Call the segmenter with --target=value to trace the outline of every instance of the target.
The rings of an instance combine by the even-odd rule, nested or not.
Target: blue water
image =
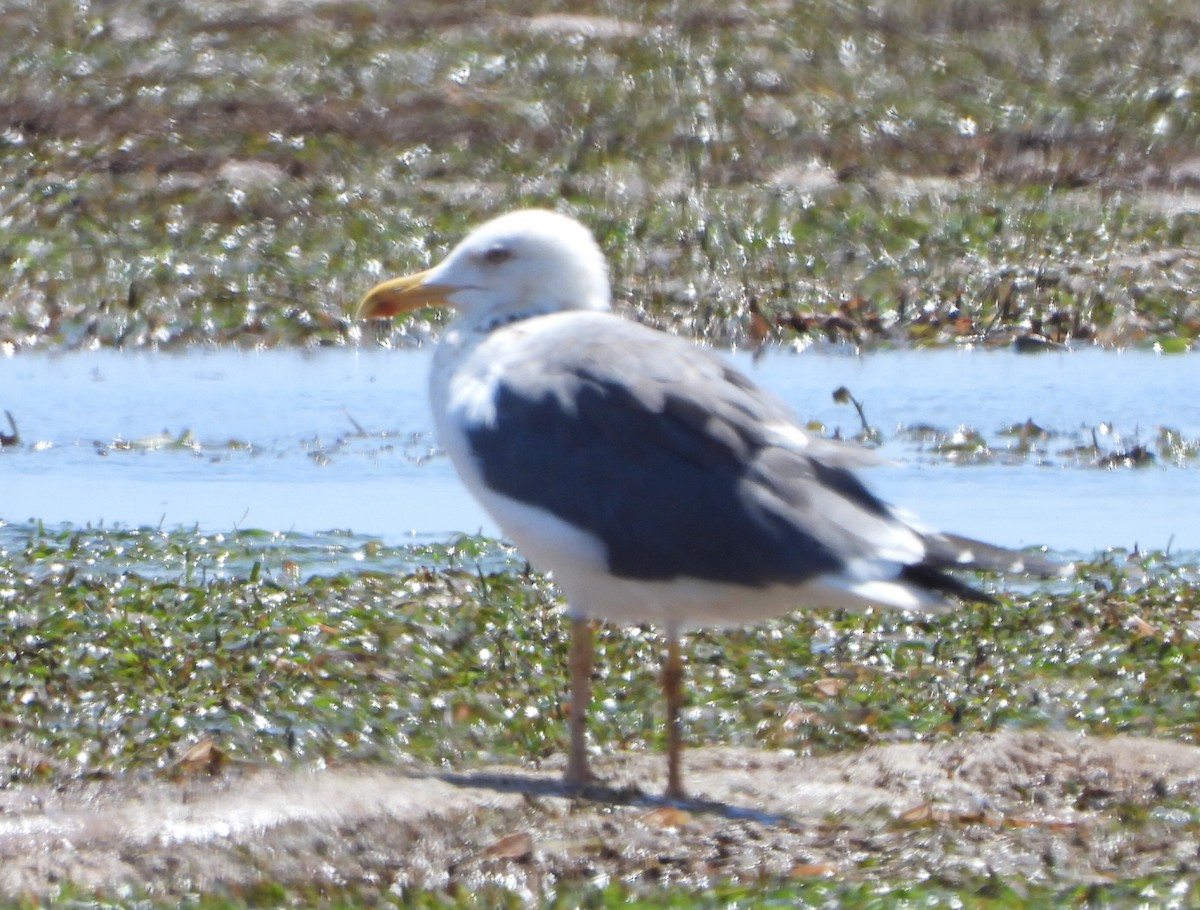
[[[0,450],[0,519],[12,523],[188,527],[217,531],[252,528],[306,533],[341,528],[396,543],[497,529],[461,488],[447,460],[436,452],[425,397],[429,352],[341,348],[311,352],[200,350],[172,353],[85,352],[0,358],[0,410],[11,410],[21,432],[22,445]],[[734,354],[743,370],[787,400],[803,418],[852,436],[860,427],[853,407],[833,402],[832,390],[846,385],[886,440],[882,451],[896,462],[864,470],[864,480],[885,498],[914,512],[927,523],[1012,546],[1043,544],[1065,553],[1089,553],[1109,547],[1200,551],[1200,465],[1196,460],[1106,471],[1060,451],[1092,439],[1093,428],[1104,450],[1155,441],[1160,425],[1200,440],[1200,358],[1086,350],[1030,356],[1004,351],[889,351],[862,356],[810,350],[800,354],[775,350],[757,362]],[[928,451],[928,446],[896,435],[901,426],[973,427],[997,450],[1014,444],[998,431],[1027,419],[1055,433],[1041,457],[956,465]]]

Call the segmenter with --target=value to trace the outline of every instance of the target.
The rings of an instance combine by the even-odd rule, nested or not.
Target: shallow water
[[[0,518],[11,523],[186,527],[217,531],[252,528],[307,534],[338,528],[392,542],[443,539],[459,532],[498,531],[460,486],[447,459],[436,453],[425,397],[429,352],[337,348],[312,352],[196,350],[179,353],[82,352],[0,359],[0,408],[13,412],[22,444],[0,450]],[[897,462],[864,470],[868,485],[890,501],[911,510],[927,523],[1009,545],[1048,545],[1059,552],[1089,553],[1108,547],[1200,551],[1200,466],[1195,459],[1105,470],[1064,451],[1096,437],[1105,452],[1154,441],[1162,425],[1190,440],[1200,439],[1200,358],[1135,351],[1018,355],[1008,351],[890,351],[861,356],[812,350],[799,354],[775,350],[757,362],[736,353],[738,365],[790,403],[804,417],[851,436],[860,426],[852,406],[833,402],[832,390],[846,385],[884,436],[883,453]],[[950,432],[962,424],[980,432],[999,455],[979,464],[958,464],[897,430],[924,424]],[[1028,419],[1055,434],[1036,457],[1007,453],[1016,442],[999,431]]]

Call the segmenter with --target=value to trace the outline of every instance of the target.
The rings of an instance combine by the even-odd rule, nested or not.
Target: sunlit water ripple
[[[11,411],[21,432],[21,445],[0,450],[0,518],[15,526],[38,520],[49,526],[194,527],[219,533],[250,528],[309,534],[335,529],[392,543],[445,540],[460,532],[498,531],[464,491],[448,462],[435,448],[425,394],[429,352],[337,348],[312,352],[203,350],[168,353],[108,351],[21,355],[0,360],[0,409]],[[883,497],[916,513],[926,523],[1014,546],[1047,545],[1059,552],[1088,554],[1109,547],[1200,551],[1200,466],[1195,458],[1166,459],[1141,468],[1102,469],[1065,451],[1096,436],[1103,452],[1156,442],[1161,426],[1175,430],[1186,440],[1200,440],[1200,360],[1190,355],[1162,356],[1149,351],[1052,353],[1032,356],[1003,351],[884,351],[863,356],[812,350],[799,354],[774,350],[759,361],[735,353],[740,367],[789,402],[802,417],[851,436],[861,428],[853,407],[833,401],[832,390],[846,386],[884,437],[882,452],[896,462],[864,470],[867,483]],[[976,429],[999,454],[980,463],[959,464],[898,430],[918,424],[950,432],[961,425]],[[1034,456],[1007,454],[1018,443],[1000,430],[1028,419],[1054,433]]]

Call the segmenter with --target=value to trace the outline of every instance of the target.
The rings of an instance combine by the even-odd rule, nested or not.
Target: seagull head
[[[606,262],[590,231],[572,217],[545,210],[521,210],[502,215],[471,231],[442,262],[427,271],[382,282],[367,292],[357,307],[356,318],[384,318],[422,307],[445,305],[455,308],[463,321],[491,323],[568,310],[609,310],[610,292]]]

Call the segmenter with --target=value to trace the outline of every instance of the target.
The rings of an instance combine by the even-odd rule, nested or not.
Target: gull
[[[465,485],[532,565],[549,573],[566,600],[570,626],[570,748],[564,781],[573,789],[590,784],[585,723],[591,696],[594,620],[658,625],[667,639],[662,681],[667,707],[667,797],[681,800],[683,665],[679,636],[691,628],[743,626],[802,607],[849,608],[886,607],[915,612],[945,611],[954,600],[993,600],[946,572],[958,568],[1053,572],[1058,568],[1044,559],[925,529],[872,494],[851,470],[875,457],[861,449],[810,435],[787,406],[709,349],[613,314],[606,260],[589,230],[571,217],[546,210],[521,210],[502,215],[473,230],[434,268],[373,286],[358,305],[357,319],[386,318],[427,306],[449,306],[457,313],[438,341],[431,368],[430,398],[437,436]]]

